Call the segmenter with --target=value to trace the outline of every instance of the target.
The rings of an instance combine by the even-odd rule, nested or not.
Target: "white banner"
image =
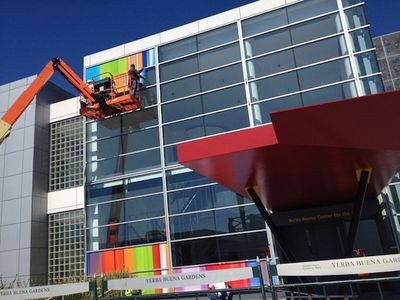
[[[400,271],[400,254],[390,255],[372,256],[342,259],[302,262],[298,263],[280,264],[277,265],[277,272],[279,276],[317,276],[340,275],[344,275],[368,273],[374,273],[387,272]]]
[[[247,267],[245,268],[236,268],[201,272],[187,273],[183,273],[168,275],[164,275],[148,277],[143,277],[108,280],[108,289],[115,290],[140,289],[148,289],[171,288],[179,287],[200,285],[220,282],[224,282],[245,279],[253,277],[253,271],[251,267]]]
[[[16,300],[33,299],[46,298],[65,295],[69,295],[78,293],[89,292],[89,282],[84,282],[82,283],[66,284],[43,286],[39,286],[23,288],[11,289],[6,289],[0,290],[0,300]]]

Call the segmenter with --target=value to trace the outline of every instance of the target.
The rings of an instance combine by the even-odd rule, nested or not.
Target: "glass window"
[[[384,91],[384,89],[381,76],[380,75],[378,76],[374,76],[363,79],[362,82],[363,95],[366,95],[380,93]]]
[[[192,265],[210,263],[216,262],[235,261],[243,260],[256,257],[265,257],[267,250],[267,241],[265,232],[260,232],[256,233],[248,233],[221,237],[213,238],[191,240],[171,243],[172,258],[174,266]]]
[[[173,192],[168,193],[168,201],[169,213],[172,215],[177,214],[221,207],[226,206],[240,205],[241,204],[250,203],[250,201],[235,193],[219,185],[215,185],[211,186],[201,187]]]
[[[162,179],[160,173],[156,173],[154,174],[146,175],[129,178],[124,180],[124,187],[125,197],[130,197],[139,196],[147,194],[162,192]]]
[[[200,79],[198,75],[190,77],[161,85],[161,95],[162,101],[166,101],[198,93],[200,92]]]
[[[164,208],[163,195],[159,193],[158,195],[154,195],[132,199],[124,201],[125,211],[125,221],[131,221],[162,216],[164,215]]]
[[[247,115],[247,108],[243,107],[215,114],[188,120],[167,125],[164,126],[164,138],[165,144],[174,143],[203,136],[237,129],[249,126]]]
[[[89,206],[87,209],[88,226],[90,227],[96,224],[100,226],[107,225],[111,223],[117,223],[142,219],[160,216],[164,215],[162,195],[148,196],[150,197],[137,198],[124,201],[119,201],[93,206]]]
[[[373,51],[371,52],[367,52],[356,56],[357,65],[358,73],[361,76],[373,74],[379,72],[380,72],[376,57],[374,52]]]
[[[284,9],[275,10],[271,12],[244,20],[242,22],[242,26],[243,36],[245,37],[266,31],[288,24],[287,17],[287,13],[286,8],[282,8]]]
[[[160,68],[160,78],[161,82],[180,77],[190,74],[198,72],[199,70],[197,55],[187,57],[177,60],[164,64],[160,65],[159,70]]]
[[[174,102],[163,105],[162,107],[164,122],[169,122],[193,116],[196,116],[201,114],[235,106],[246,103],[246,99],[244,85],[239,85],[222,90],[216,91]]]
[[[200,74],[201,86],[201,91],[205,91],[217,88],[236,83],[243,81],[243,72],[241,63],[226,67],[205,73]]]
[[[256,101],[273,97],[290,93],[295,92],[299,90],[298,78],[297,77],[296,72],[292,72],[280,75],[269,78],[263,79],[256,81],[250,83],[250,89],[252,101]]]
[[[345,83],[316,90],[308,92],[302,94],[303,100],[304,105],[308,105],[336,100],[351,98],[357,96],[357,94],[354,82]]]
[[[193,116],[199,115],[204,113],[203,109],[202,100],[202,95],[193,97],[169,103],[162,105],[162,110],[163,122],[169,122]]]
[[[241,104],[245,104],[246,100],[245,89],[243,84],[221,90],[204,94],[202,96],[202,104],[205,113],[214,111],[230,107],[233,107]]]
[[[231,233],[261,229],[265,229],[265,223],[254,205],[250,205],[248,206],[242,206],[233,208],[229,208],[221,210],[216,210],[191,214],[188,214],[170,217],[171,227],[171,239],[179,239],[211,235]]]
[[[203,120],[203,118],[199,117],[201,118],[196,118],[188,120],[167,125],[164,126],[163,135],[164,133],[164,143],[167,144],[174,143],[182,141],[196,138],[201,137],[205,135],[205,130]]]
[[[178,163],[177,160],[177,149],[176,145],[172,145],[170,146],[164,147],[165,164],[168,166],[174,165]]]
[[[173,170],[169,171],[166,172],[167,186],[168,190],[172,190],[184,188],[212,183],[208,178],[204,177],[199,174],[192,171],[188,169],[184,168],[184,169]]]
[[[287,50],[273,54],[272,54],[254,59],[247,62],[247,67],[249,78],[252,79],[259,77],[276,73],[295,68],[295,63],[293,54],[293,50]]]
[[[161,62],[182,56],[188,54],[193,53],[197,51],[197,49],[196,36],[192,37],[181,40],[168,44],[165,45],[158,48],[159,54],[159,61]]]
[[[118,117],[114,118],[111,118],[103,119],[93,122],[87,123],[87,140],[90,141],[101,138],[108,137],[120,134],[121,130],[121,119]]]
[[[165,229],[165,225],[164,218],[160,219],[157,219],[145,221],[137,222],[126,224],[126,245],[131,245],[149,243],[160,242],[166,240]]]
[[[367,24],[366,19],[364,13],[363,7],[359,6],[351,9],[345,10],[346,20],[347,18],[347,24],[350,30],[351,29],[359,27],[360,27]]]
[[[199,34],[197,39],[198,45],[198,49],[199,51],[223,44],[228,42],[233,41],[238,39],[237,27],[236,23],[230,25],[200,34]]]
[[[287,11],[288,15],[289,23],[293,23],[312,17],[319,15],[336,10],[337,10],[337,5],[336,1],[328,0],[310,0],[302,2],[287,7]]]
[[[343,4],[344,8],[345,7],[357,4],[357,3],[361,3],[363,1],[361,0],[342,0]]]
[[[333,34],[337,33],[342,31],[342,28],[339,16],[338,14],[335,14],[323,17],[313,20],[294,26],[290,28],[293,44],[296,44],[308,41],[314,39]]]
[[[160,155],[160,149],[152,149],[154,150],[145,151],[132,154],[128,155],[124,157],[124,172],[127,173],[136,172],[151,169],[158,168],[161,166]]]
[[[259,103],[253,105],[253,111],[254,121],[256,125],[258,125],[271,122],[270,113],[276,111],[282,110],[295,107],[299,107],[303,106],[300,95],[293,95],[287,97],[266,101]]]
[[[125,149],[124,149],[123,153],[128,153],[143,150],[148,148],[157,147],[159,146],[159,132],[157,127],[149,129],[146,130],[138,131],[128,134],[123,135],[122,138],[123,144]]]
[[[122,115],[122,132],[131,132],[143,129],[151,126],[158,125],[158,115],[157,108],[149,108],[144,110],[136,111]]]
[[[304,69],[298,71],[299,80],[301,89],[306,89],[327,84],[345,80],[353,78],[352,72],[349,59],[346,58],[325,63],[315,66]]]
[[[348,53],[345,41],[343,35],[330,38],[320,41],[302,46],[294,48],[294,52],[296,61],[296,66],[299,67],[303,66],[317,62],[344,55]]]
[[[361,51],[373,48],[372,40],[368,29],[366,28],[350,32],[351,39],[352,43],[352,47],[355,52]]]
[[[240,48],[238,42],[233,44],[227,45],[222,47],[205,52],[199,54],[198,58],[199,60],[199,70],[202,71],[233,62],[240,61]]]
[[[396,212],[399,213],[400,211],[400,197],[399,199],[400,191],[400,185],[396,184],[397,185],[390,185],[389,187],[391,195],[393,200],[392,199]],[[398,180],[399,180],[399,178],[395,178]],[[396,174],[398,174],[397,172]]]
[[[164,218],[160,219],[156,219],[125,224],[115,225],[109,222],[110,226],[89,229],[87,234],[88,246],[88,251],[119,247],[165,241],[165,229]],[[98,247],[94,247],[94,245],[98,245]],[[113,223],[113,220],[109,221]]]
[[[150,68],[145,68],[142,72],[142,74],[141,74],[144,78],[143,86],[147,86],[156,84],[156,76],[155,67],[148,67]]]
[[[215,114],[204,116],[205,131],[206,135],[211,135],[238,129],[248,127],[249,125],[247,107],[243,107],[231,110],[230,110]]]
[[[140,90],[140,98],[143,107],[149,106],[157,104],[157,96],[156,87],[152,87],[150,88],[144,88]]]
[[[98,140],[87,144],[87,161],[89,162],[101,159],[114,157],[120,155],[122,150],[122,144],[121,146],[120,136],[116,136],[118,137],[107,138],[109,139]]]
[[[247,39],[244,41],[245,51],[246,57],[251,57],[283,48],[287,47],[292,45],[290,33],[288,29],[280,30]]]
[[[94,185],[90,185],[86,187],[86,198],[87,204],[92,204],[99,203],[107,201],[116,200],[124,197],[123,188],[123,184],[122,180],[117,180],[119,181],[115,181],[104,183]]]
[[[88,163],[86,168],[87,176],[88,181],[92,181],[97,180],[108,178],[113,176],[122,175],[123,157],[116,157],[118,158],[113,158],[100,161],[92,162],[93,163]]]

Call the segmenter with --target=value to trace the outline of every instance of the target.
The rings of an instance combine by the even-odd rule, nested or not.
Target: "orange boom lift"
[[[123,112],[135,110],[139,109],[141,104],[140,97],[140,87],[139,80],[136,80],[136,95],[134,98],[130,92],[132,87],[129,86],[129,79],[127,74],[122,74],[114,76],[110,73],[105,73],[97,75],[102,79],[94,81],[92,88],[83,82],[79,77],[64,61],[59,58],[53,58],[47,64],[30,85],[18,98],[6,112],[0,120],[0,145],[9,134],[12,126],[32,101],[35,96],[52,76],[54,71],[58,71],[80,94],[80,102],[81,106],[80,111],[81,115],[93,120],[100,119]]]

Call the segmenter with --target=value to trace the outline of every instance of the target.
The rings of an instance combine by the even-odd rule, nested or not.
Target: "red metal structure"
[[[383,93],[271,113],[272,124],[242,130],[179,144],[177,148],[179,162],[200,174],[213,180],[241,195],[252,199],[277,240],[288,261],[297,261],[278,229],[270,215],[276,212],[315,207],[340,203],[354,203],[352,218],[348,232],[345,253],[347,257],[351,257],[364,200],[376,198],[391,179],[400,166],[400,140],[398,136],[398,113],[400,109],[400,91]]]
[[[134,98],[131,94],[132,87],[129,84],[129,79],[127,74],[123,74],[115,76],[111,74],[100,74],[102,79],[96,80],[92,88],[82,81],[76,73],[60,58],[52,58],[46,65],[36,78],[30,85],[18,98],[2,117],[0,121],[0,144],[9,134],[12,126],[28,106],[36,95],[57,70],[79,93],[81,97],[80,101],[81,105],[80,114],[90,119],[99,119],[122,112],[131,111],[140,108],[140,87],[139,80],[136,80],[136,95]]]

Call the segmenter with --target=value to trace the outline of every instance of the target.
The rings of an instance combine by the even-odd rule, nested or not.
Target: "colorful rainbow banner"
[[[95,66],[90,67],[86,69],[86,73],[85,80],[93,79],[97,80],[108,76],[108,73],[110,73],[114,76],[127,73],[132,63],[135,64],[137,70],[148,67],[154,66],[156,61],[155,56],[155,48],[135,54],[131,55],[108,62]],[[145,77],[146,69],[141,73]]]

